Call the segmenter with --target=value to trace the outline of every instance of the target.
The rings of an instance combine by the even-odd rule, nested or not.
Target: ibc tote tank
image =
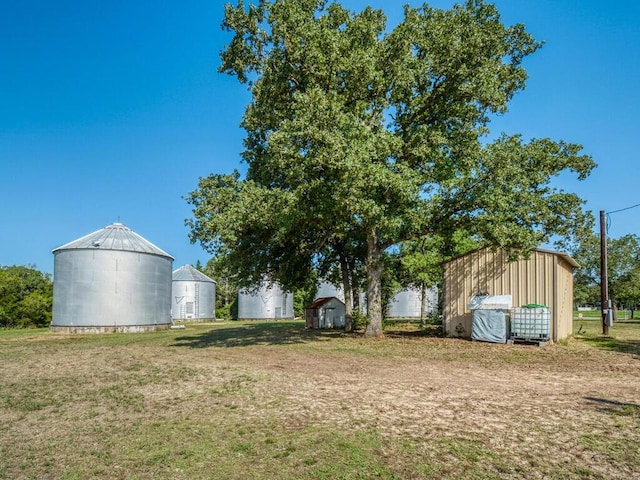
[[[156,246],[120,223],[115,223],[102,229],[54,249],[54,279],[52,331],[80,333],[131,332],[165,329],[170,327],[172,257]]]
[[[279,285],[275,283],[271,284],[265,281],[260,286],[258,290],[254,293],[248,290],[240,290],[238,294],[238,320],[261,320],[284,319],[294,319],[293,304],[293,293],[283,292]]]
[[[172,271],[172,302],[171,306],[172,318],[175,320],[186,320],[191,319],[196,320],[215,319],[215,296],[216,282],[189,264]]]

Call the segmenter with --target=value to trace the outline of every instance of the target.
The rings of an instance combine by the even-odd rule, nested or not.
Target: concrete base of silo
[[[284,317],[272,318],[274,317],[266,318],[261,318],[255,317],[247,318],[249,317],[245,318],[237,318],[237,321],[247,321],[245,322],[258,321],[292,321],[296,319],[293,317]]]
[[[173,322],[184,323],[204,323],[215,322],[217,318],[196,318],[192,317],[190,318],[175,318],[174,317]]]
[[[50,325],[50,331],[55,333],[78,334],[97,334],[120,333],[135,333],[159,331],[168,329],[172,326],[169,322],[168,324],[144,325],[109,326],[62,326]]]

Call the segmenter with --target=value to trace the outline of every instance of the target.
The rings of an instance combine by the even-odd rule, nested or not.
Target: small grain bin
[[[271,283],[264,281],[256,291],[244,289],[239,291],[238,296],[238,320],[261,320],[290,319],[294,319],[293,304],[293,294],[288,292],[284,292],[277,283]]]
[[[132,332],[165,329],[170,327],[172,257],[121,223],[115,223],[102,229],[54,249],[54,279],[52,331],[79,333]]]
[[[418,288],[407,288],[402,290],[393,296],[389,302],[387,309],[387,317],[392,318],[398,318],[419,319],[433,312],[437,309],[437,288],[424,289],[424,311],[423,308],[423,291]]]
[[[172,271],[172,296],[171,313],[174,320],[202,321],[206,320],[215,319],[215,300],[216,282],[189,264]]]

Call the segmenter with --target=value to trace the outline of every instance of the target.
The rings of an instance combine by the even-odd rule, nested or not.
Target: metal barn
[[[185,265],[172,272],[172,295],[171,314],[173,320],[186,321],[201,321],[215,319],[215,304],[216,282],[190,265]]]
[[[556,341],[566,338],[572,334],[573,320],[573,270],[579,266],[575,260],[566,254],[558,252],[540,249],[533,250],[529,258],[509,262],[507,253],[503,250],[486,247],[449,261],[444,265],[443,304],[443,326],[446,335],[470,338],[472,326],[472,313],[469,307],[469,302],[472,297],[480,292],[496,295],[511,295],[514,308],[533,303],[549,307],[551,318],[550,340]]]
[[[173,258],[164,251],[120,223],[116,223],[54,249],[54,279],[52,331],[79,333],[135,332],[169,328],[171,324],[171,274]]]
[[[390,300],[387,308],[387,312],[386,316],[390,318],[407,318],[418,319],[433,312],[437,309],[437,288],[425,289],[424,293],[425,299],[424,312],[422,312],[422,291],[418,288],[406,288],[395,294]]]
[[[262,283],[257,291],[245,290],[240,290],[238,294],[238,320],[257,320],[294,319],[293,304],[293,294],[288,292],[284,292],[276,282],[272,284],[267,281]]]

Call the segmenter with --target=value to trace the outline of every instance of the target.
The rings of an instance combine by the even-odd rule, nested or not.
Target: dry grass
[[[640,478],[640,324],[616,324],[609,338],[599,337],[597,321],[575,322],[579,335],[563,344],[540,347],[521,345],[506,346],[434,337],[417,332],[413,326],[393,325],[384,340],[369,340],[336,332],[309,332],[299,323],[240,323],[189,325],[186,329],[152,333],[69,337],[40,330],[0,332],[0,479],[39,479],[243,479],[494,478],[611,479]]]

